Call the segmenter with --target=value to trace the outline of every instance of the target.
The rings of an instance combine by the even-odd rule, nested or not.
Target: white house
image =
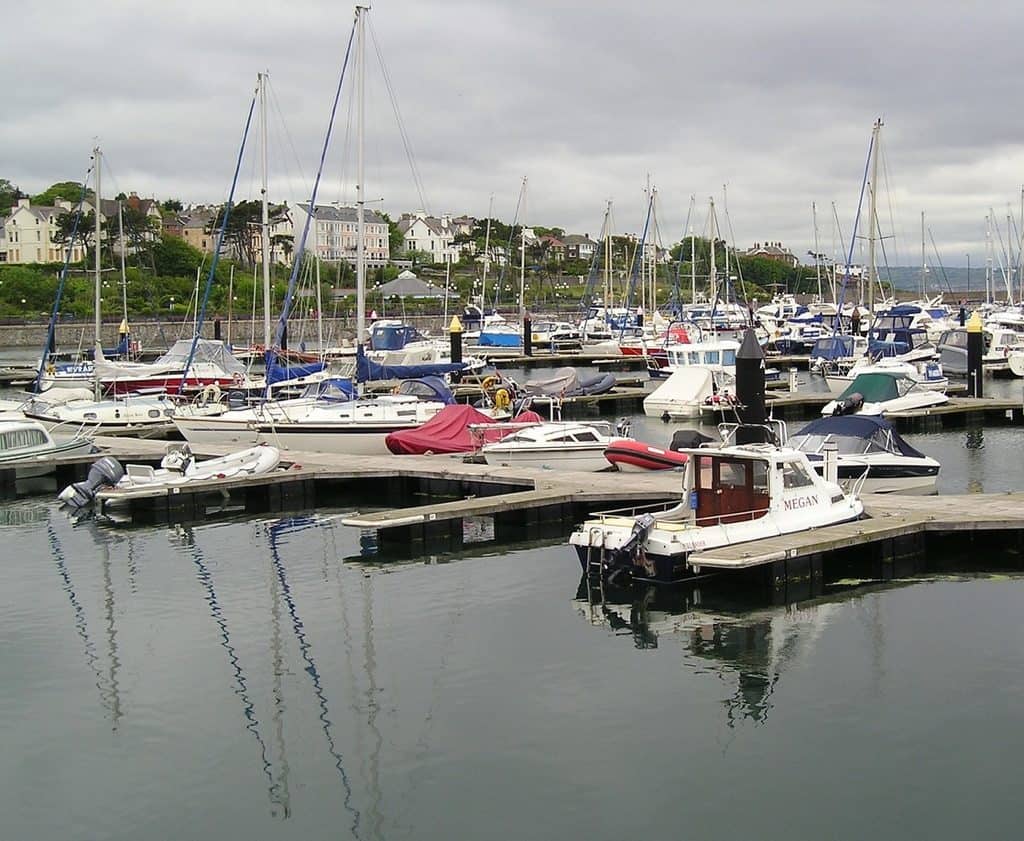
[[[57,229],[57,219],[63,214],[75,210],[69,201],[57,200],[57,206],[32,206],[29,198],[21,198],[3,222],[6,250],[5,263],[32,263],[63,262],[66,255],[66,245],[55,240]],[[76,240],[71,257],[72,261],[80,261],[84,255],[81,242]]]
[[[571,260],[582,260],[586,261],[592,259],[599,244],[589,238],[589,234],[579,235],[570,234],[563,237],[562,240],[565,250],[565,258]]]
[[[406,252],[410,253],[415,251],[428,253],[434,263],[441,263],[447,260],[454,263],[460,260],[461,248],[453,243],[454,237],[462,231],[462,227],[454,224],[451,216],[446,214],[439,217],[429,216],[422,212],[402,214],[397,226],[403,237],[403,245]]]
[[[324,261],[345,261],[354,266],[357,258],[357,208],[335,204],[317,205],[304,248]],[[363,243],[366,265],[372,268],[386,265],[390,258],[388,225],[381,215],[371,210],[365,210]],[[302,231],[310,214],[309,204],[297,204],[294,222],[294,230]]]

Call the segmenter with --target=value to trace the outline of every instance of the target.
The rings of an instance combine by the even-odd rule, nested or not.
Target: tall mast
[[[872,172],[869,187],[869,228],[868,251],[868,276],[867,281],[869,318],[874,316],[874,282],[876,271],[875,245],[877,233],[877,181],[880,132],[882,125],[881,119],[877,118],[873,131],[872,156]]]
[[[814,244],[817,284],[817,292],[819,302],[823,301],[822,293],[821,270],[821,259],[819,251],[819,245],[818,226],[816,212],[816,203],[812,201],[812,216],[814,240]]]
[[[119,249],[120,253],[121,282],[123,318],[127,327],[128,314],[127,305],[127,289],[125,257],[125,245],[123,219],[123,210],[122,203],[118,200]]]
[[[521,323],[525,318],[526,309],[525,302],[525,262],[526,240],[526,215],[527,177],[524,175],[522,185],[522,204],[523,212],[521,226],[521,247],[519,305],[519,315]]]
[[[322,294],[320,270],[320,260],[319,255],[315,255],[316,275],[316,295],[317,317],[318,345],[318,351],[322,361],[324,358],[325,350],[324,346],[323,327]]]
[[[490,256],[489,245],[491,229],[491,223],[493,215],[493,206],[494,196],[492,192],[489,202],[488,215],[485,236],[484,258],[483,269],[482,285],[480,297],[481,316],[486,306],[486,287]]]
[[[657,191],[656,187],[652,187],[651,198],[652,235],[651,240],[651,262],[649,274],[651,286],[651,292],[649,301],[651,316],[653,320],[653,314],[657,309],[657,252],[658,232],[656,212],[656,199]]]
[[[696,304],[696,264],[695,241],[695,230],[692,221],[692,214],[691,216],[690,234],[691,246],[691,305]],[[695,196],[691,195],[691,215],[695,207]]]
[[[97,145],[94,149],[95,171],[95,251],[94,300],[94,359],[98,360],[101,356],[102,350],[101,328],[102,324],[101,311],[101,200],[101,150]]]
[[[993,265],[992,250],[991,211],[985,218],[986,228],[986,258],[985,281],[985,299],[987,303],[991,303],[992,297],[992,273]]]
[[[926,257],[925,230],[925,212],[921,211],[921,265],[920,292],[922,302],[926,299],[926,272],[927,274]]]
[[[606,211],[604,225],[604,244],[605,256],[604,265],[605,289],[602,302],[605,314],[604,316],[606,323],[612,304],[612,285],[611,281],[612,243],[611,215],[612,201],[608,200],[606,207]]]
[[[357,74],[357,120],[358,124],[357,141],[357,182],[356,186],[357,234],[357,313],[356,344],[361,346],[365,331],[365,308],[366,304],[364,235],[365,229],[364,209],[365,203],[364,173],[365,63],[365,14],[370,10],[367,6],[356,6],[357,24],[356,66]]]
[[[272,340],[271,325],[271,306],[269,221],[268,184],[268,164],[266,82],[268,75],[264,72],[258,75],[260,96],[261,166],[262,174],[261,193],[262,215],[261,222],[262,268],[264,307],[264,349],[270,348]],[[310,211],[315,213],[315,207]]]
[[[716,237],[717,221],[715,216],[714,201],[713,196],[710,200],[710,223],[709,227],[711,240],[710,245],[709,280],[709,296],[713,308],[717,297],[716,256]]]

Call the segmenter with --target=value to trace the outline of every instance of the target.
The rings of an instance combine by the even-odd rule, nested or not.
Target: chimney
[[[24,207],[26,208],[30,207],[30,198],[19,198],[17,206],[20,208]]]

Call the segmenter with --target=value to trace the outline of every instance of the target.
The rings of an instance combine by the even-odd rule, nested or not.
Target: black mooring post
[[[767,418],[765,403],[765,360],[763,352],[752,329],[747,329],[736,357],[736,397],[739,405],[737,411],[740,421],[736,436],[736,444],[764,443],[766,439],[765,426]]]
[[[972,397],[983,397],[983,379],[982,360],[984,348],[984,336],[981,319],[976,311],[971,316],[966,325],[967,333],[967,381],[968,395]]]
[[[450,348],[450,362],[456,364],[463,362],[463,338],[462,325],[457,316],[453,316],[449,326]],[[451,375],[453,381],[458,382],[461,378],[461,372],[453,372]]]
[[[532,321],[528,313],[523,320],[523,341],[524,355],[528,357],[532,356]]]

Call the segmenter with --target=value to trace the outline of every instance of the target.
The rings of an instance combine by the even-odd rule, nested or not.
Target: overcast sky
[[[647,176],[657,189],[660,239],[667,244],[681,237],[692,196],[696,196],[695,231],[706,232],[709,199],[714,197],[723,233],[740,247],[777,239],[803,257],[814,246],[811,204],[817,202],[820,251],[848,249],[873,120],[884,119],[878,209],[891,265],[919,264],[921,211],[947,265],[984,262],[985,212],[992,207],[1005,240],[1007,212],[1019,215],[1024,153],[1018,95],[1024,15],[1017,3],[968,4],[903,0],[836,4],[805,0],[690,4],[674,0],[622,3],[525,0],[379,0],[370,13],[367,69],[366,192],[393,216],[414,209],[485,216],[493,194],[495,216],[511,221],[523,176],[528,176],[525,222],[598,235],[607,201],[612,199],[615,232],[642,230]],[[272,90],[268,133],[272,199],[307,200],[353,18],[353,6],[323,0],[144,3],[55,1],[21,5],[0,36],[6,71],[0,101],[0,175],[32,193],[58,180],[81,180],[97,139],[107,158],[103,193],[126,191],[195,203],[225,200],[257,72],[269,70]],[[355,144],[345,90],[319,200],[352,200]],[[378,47],[392,84],[424,190],[420,199],[377,58]],[[236,199],[254,198],[260,186],[255,130],[248,145]],[[834,203],[843,240],[837,241]]]

